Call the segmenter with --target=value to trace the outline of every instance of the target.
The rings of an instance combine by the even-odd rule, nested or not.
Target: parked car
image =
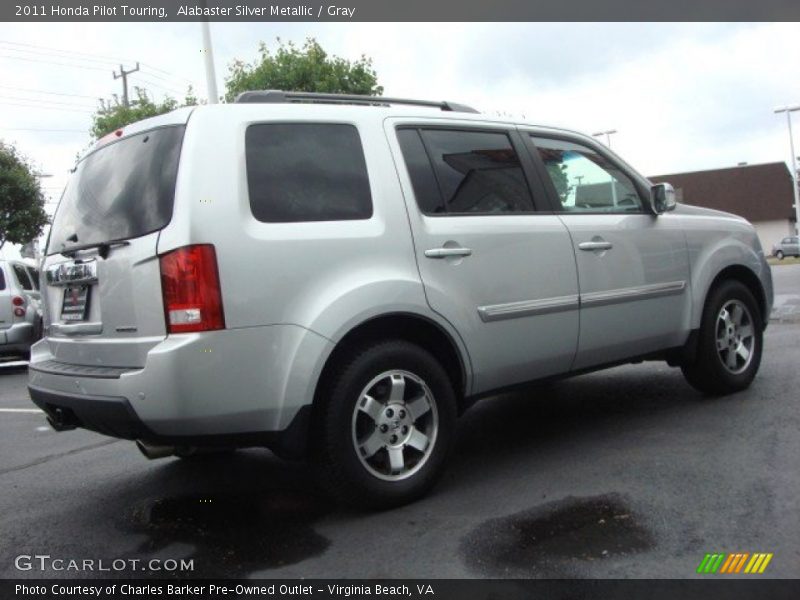
[[[780,260],[782,260],[786,256],[800,256],[800,239],[796,236],[789,236],[784,238],[778,243],[773,245],[772,254]]]
[[[35,268],[20,261],[0,259],[0,355],[18,355],[27,360],[29,358],[31,345],[41,337],[42,325],[41,299],[39,289],[39,273]]]
[[[753,226],[738,216],[676,203],[669,184],[653,185],[608,149],[583,134],[487,117],[461,105],[381,98],[250,91],[231,104],[185,108],[131,125],[108,136],[80,161],[55,214],[45,259],[46,337],[33,347],[29,392],[57,430],[80,427],[135,441],[147,456],[190,455],[196,448],[265,446],[286,457],[312,456],[327,487],[344,502],[375,507],[396,505],[422,496],[440,475],[453,441],[457,417],[480,397],[534,380],[567,376],[641,359],[663,360],[680,367],[691,384],[706,394],[728,394],[748,387],[757,373],[773,292],[770,272]]]

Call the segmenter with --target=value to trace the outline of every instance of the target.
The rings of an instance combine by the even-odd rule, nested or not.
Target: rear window
[[[26,270],[22,265],[14,264],[12,266],[17,280],[22,289],[26,291],[31,291],[33,287],[32,283]]]
[[[273,123],[249,125],[245,136],[247,175],[250,205],[255,219],[265,222],[329,221],[367,219],[372,216],[372,202],[364,154],[357,128],[348,124],[290,123]]]
[[[169,126],[137,134],[100,148],[80,162],[65,190],[54,219],[48,250],[49,255],[72,246],[138,237],[165,227],[171,220],[180,150],[185,126]]]

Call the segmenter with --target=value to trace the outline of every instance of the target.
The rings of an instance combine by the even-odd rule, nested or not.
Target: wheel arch
[[[704,306],[713,290],[724,281],[731,280],[740,282],[752,293],[757,302],[763,327],[766,327],[769,319],[767,295],[763,285],[758,275],[745,265],[739,264],[732,264],[719,271],[710,283],[704,296],[703,305]]]
[[[430,351],[441,363],[451,380],[457,399],[460,412],[466,408],[465,400],[468,396],[470,377],[469,359],[464,354],[451,333],[433,319],[417,313],[403,312],[392,312],[371,317],[355,325],[340,338],[327,358],[315,386],[314,405],[318,404],[320,397],[320,391],[345,358],[354,348],[375,341],[386,339],[402,339],[418,345]]]

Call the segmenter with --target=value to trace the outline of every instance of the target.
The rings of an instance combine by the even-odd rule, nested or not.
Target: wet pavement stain
[[[330,510],[325,502],[310,495],[276,490],[249,497],[241,495],[191,495],[163,498],[135,508],[119,525],[126,533],[145,534],[149,538],[140,545],[134,555],[145,562],[173,544],[188,544],[195,548],[186,556],[163,555],[169,558],[194,559],[194,572],[162,574],[169,577],[240,577],[257,570],[275,568],[300,562],[308,558],[322,554],[331,542],[314,531],[312,524]]]
[[[654,537],[641,523],[620,495],[609,495],[579,498],[571,497],[508,516],[490,520],[479,526],[464,538],[461,545],[462,554],[470,569],[487,575],[509,577],[517,576],[560,577],[575,575],[591,561],[605,560],[648,550],[655,545]]]

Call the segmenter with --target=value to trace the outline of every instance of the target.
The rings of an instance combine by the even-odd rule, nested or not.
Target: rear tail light
[[[14,312],[15,316],[20,317],[24,317],[26,313],[25,309],[21,307],[15,307]]]
[[[19,296],[14,296],[12,299],[12,304],[17,307],[21,307],[25,304],[25,300],[23,297]]]
[[[180,333],[216,330],[225,328],[220,286],[215,251],[213,245],[194,245],[177,249],[160,257],[160,265],[163,299],[168,333]]]

